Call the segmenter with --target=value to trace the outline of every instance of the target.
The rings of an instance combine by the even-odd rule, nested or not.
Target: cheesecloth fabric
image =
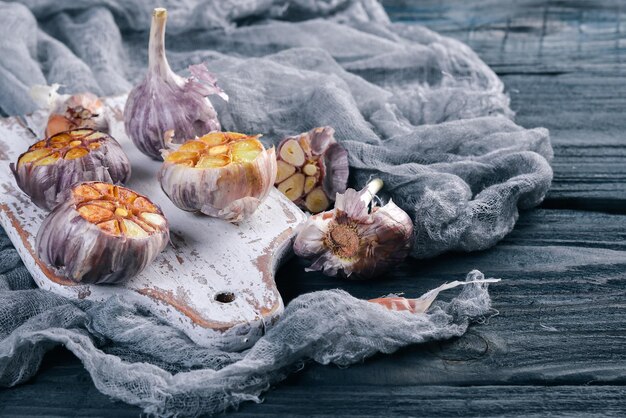
[[[490,247],[512,230],[520,210],[540,204],[550,185],[552,149],[545,128],[526,129],[516,125],[501,81],[467,46],[417,25],[393,24],[376,0],[167,0],[160,3],[169,10],[166,44],[171,67],[183,74],[187,65],[205,61],[231,99],[229,103],[212,97],[224,129],[245,132],[263,132],[268,143],[324,124],[336,128],[336,137],[350,153],[351,187],[360,188],[373,176],[384,179],[383,199],[391,198],[414,218],[415,234],[412,255],[421,259],[449,251],[473,251]],[[309,360],[348,366],[378,352],[391,352],[404,345],[461,335],[470,321],[488,313],[490,300],[484,285],[467,285],[451,303],[435,305],[425,316],[391,312],[337,290],[305,294],[290,302],[281,321],[248,351],[233,353],[195,346],[182,333],[117,298],[102,304],[72,301],[37,289],[4,234],[0,236],[0,386],[11,386],[25,381],[35,373],[45,351],[62,343],[81,359],[100,391],[159,415],[215,413],[246,400],[254,400],[271,385]],[[153,3],[146,0],[27,0],[20,3],[0,3],[0,111],[11,116],[36,109],[27,92],[32,84],[61,83],[65,92],[91,91],[101,96],[125,93],[144,75],[147,59],[147,36]]]

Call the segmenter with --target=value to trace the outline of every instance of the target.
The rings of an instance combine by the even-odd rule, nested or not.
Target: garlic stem
[[[366,187],[363,190],[360,198],[367,206],[375,196],[382,188],[384,183],[381,179],[377,178],[368,183]]]
[[[164,8],[154,8],[150,32],[149,47],[149,67],[152,72],[164,77],[170,74],[171,70],[166,57],[165,50],[165,31],[167,16],[167,10]]]

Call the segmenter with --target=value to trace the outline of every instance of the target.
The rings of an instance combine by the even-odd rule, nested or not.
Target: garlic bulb
[[[166,246],[169,240],[169,229],[167,220],[159,208],[146,197],[127,188],[100,182],[84,182],[74,186],[64,194],[64,199],[48,216],[42,224],[36,238],[36,247],[40,259],[55,269],[57,273],[75,282],[99,284],[106,283],[117,283],[127,280],[142,271]]]
[[[164,8],[156,8],[153,12],[149,44],[149,67],[145,79],[130,92],[125,106],[124,115],[126,132],[141,152],[155,159],[161,159],[161,150],[167,148],[167,142],[180,143],[187,139],[221,129],[216,113],[207,95],[216,94],[228,101],[228,96],[217,86],[216,80],[208,71],[204,64],[190,66],[191,77],[186,79],[175,74],[169,66],[165,53],[164,40],[167,12]]]
[[[311,216],[296,237],[294,244],[294,251],[298,256],[314,260],[308,271],[322,270],[325,275],[335,276],[340,274],[349,278],[369,278],[379,275],[403,260],[409,253],[413,227],[410,216],[391,201],[382,207],[373,204],[370,212],[368,207],[375,194],[382,186],[382,181],[378,179],[373,181],[364,189],[358,192],[348,188],[344,194],[337,194],[335,209]]]
[[[285,138],[278,146],[276,187],[304,210],[314,213],[318,213],[327,209],[337,193],[343,193],[346,189],[349,171],[347,151],[334,139],[334,129],[330,127],[318,127],[308,132],[292,137]]]
[[[29,195],[35,204],[43,209],[52,210],[58,202],[59,195],[75,183],[81,181],[100,181],[116,183],[123,183],[129,180],[131,172],[131,165],[126,155],[117,141],[107,134],[88,129],[79,129],[59,133],[34,144],[24,153],[19,156],[17,163],[10,166],[18,185],[25,193]]]
[[[48,137],[64,131],[81,128],[93,129],[104,132],[109,132],[108,122],[105,117],[105,108],[101,100],[94,94],[87,92],[70,95],[62,95],[58,94],[59,84],[54,84],[50,86],[38,85],[33,86],[30,91],[31,97],[42,107],[48,108],[50,112],[45,131],[45,136]]]
[[[258,137],[232,132],[212,132],[197,139],[188,141],[182,145],[175,151],[163,151],[164,162],[159,173],[159,180],[163,190],[176,206],[187,211],[196,211],[232,222],[238,222],[250,216],[267,196],[274,182],[276,174],[276,161],[274,149],[265,150]]]

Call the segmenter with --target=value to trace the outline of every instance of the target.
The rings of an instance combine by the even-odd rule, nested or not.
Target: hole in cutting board
[[[220,292],[215,296],[215,300],[222,303],[229,303],[234,301],[235,299],[235,294],[231,292]]]

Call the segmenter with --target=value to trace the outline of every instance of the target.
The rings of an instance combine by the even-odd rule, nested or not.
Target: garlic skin
[[[125,281],[142,271],[166,246],[169,241],[169,225],[161,210],[144,196],[124,187],[98,182],[83,182],[64,192],[64,200],[43,221],[36,238],[36,247],[39,258],[54,269],[56,273],[77,283],[102,284],[113,284]]]
[[[427,311],[438,296],[440,292],[462,286],[470,285],[496,283],[501,281],[501,279],[493,278],[484,278],[484,276],[479,270],[473,270],[468,275],[467,281],[454,281],[449,283],[445,283],[437,288],[431,290],[417,298],[406,298],[395,295],[388,295],[383,297],[368,300],[368,302],[378,304],[389,310],[399,312],[408,312],[412,314],[422,314],[427,312]]]
[[[159,172],[158,178],[164,192],[176,206],[183,210],[201,213],[231,222],[239,222],[251,216],[268,194],[274,182],[276,174],[276,158],[274,148],[264,149],[257,136],[251,136],[229,132],[212,132],[196,140],[191,140],[180,146],[177,151],[167,150],[162,153],[165,160]],[[251,152],[245,148],[243,159],[237,156],[237,148],[243,145],[253,147],[251,155],[247,159],[245,152]],[[213,163],[205,165],[203,161],[217,160]]]
[[[374,180],[367,188],[360,191],[348,188],[344,194],[337,194],[335,209],[311,216],[297,235],[293,248],[296,255],[313,261],[307,271],[320,271],[329,276],[339,275],[352,279],[367,279],[380,275],[405,259],[410,250],[413,225],[409,215],[391,201],[382,207],[374,205],[368,210],[369,203],[382,185],[382,181]]]
[[[117,141],[107,134],[88,129],[78,129],[60,133],[35,143],[24,153],[19,156],[16,164],[11,162],[10,166],[18,185],[31,199],[40,208],[51,210],[57,205],[60,194],[75,183],[82,181],[101,181],[115,183],[125,183],[130,179],[131,171],[130,161]]]
[[[347,152],[334,138],[334,128],[326,126],[315,128],[299,135],[285,138],[279,144],[277,157],[278,170],[276,182],[276,187],[301,208],[312,213],[318,213],[327,209],[333,201],[337,193],[342,193],[346,190],[349,173],[348,156]]]
[[[204,64],[190,66],[191,77],[187,79],[179,76],[172,71],[168,63],[165,53],[164,40],[167,12],[164,8],[156,8],[153,12],[149,44],[149,66],[147,75],[140,84],[133,88],[128,97],[125,107],[124,116],[126,132],[140,151],[154,159],[162,160],[161,150],[169,148],[168,141],[176,144],[181,143],[188,139],[221,129],[214,107],[206,96],[216,94],[228,101],[228,96],[216,85],[216,80],[208,71]]]
[[[109,132],[109,125],[105,115],[105,108],[103,102],[95,95],[89,92],[78,93],[71,95],[64,95],[58,94],[59,84],[54,84],[50,86],[38,85],[31,87],[30,95],[40,107],[47,108],[50,112],[45,131],[45,136],[48,137],[64,131],[81,128],[91,129],[107,133]]]

